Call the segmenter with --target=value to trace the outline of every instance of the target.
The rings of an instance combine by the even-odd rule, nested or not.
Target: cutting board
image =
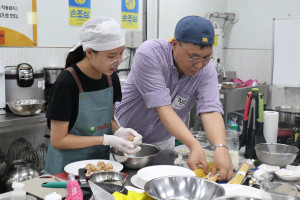
[[[51,175],[47,174],[41,176],[22,182],[25,184],[24,189],[26,192],[30,194],[40,198],[44,200],[45,196],[51,193],[55,192],[61,195],[63,198],[67,196],[67,192],[66,188],[46,188],[41,186],[42,183],[47,182],[57,182],[57,180],[64,181],[66,181],[65,180],[57,178]],[[40,178],[42,177],[50,177],[48,178]]]

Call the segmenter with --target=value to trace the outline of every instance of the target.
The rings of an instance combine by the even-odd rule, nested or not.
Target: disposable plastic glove
[[[127,141],[120,137],[113,135],[104,135],[103,145],[109,145],[115,148],[116,148],[121,151],[128,154],[132,154],[137,152],[141,150],[141,147],[137,146],[134,146],[133,142]]]
[[[142,135],[139,134],[134,130],[130,128],[125,128],[121,127],[115,131],[114,135],[122,138],[127,141],[129,141],[130,137],[133,136],[134,138],[135,139],[131,142],[133,142],[135,146],[137,146],[141,144],[142,144]]]

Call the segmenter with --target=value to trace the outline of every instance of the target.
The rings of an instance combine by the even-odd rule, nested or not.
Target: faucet
[[[223,77],[222,75],[223,80],[227,79],[226,72],[223,64],[222,66],[220,60],[220,58],[217,58],[217,64],[216,68],[218,75],[219,78],[221,75],[222,70],[223,72]],[[219,69],[219,64],[220,66],[221,64],[221,69]]]

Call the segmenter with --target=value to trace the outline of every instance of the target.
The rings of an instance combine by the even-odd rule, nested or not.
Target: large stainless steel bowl
[[[225,192],[224,188],[220,185],[214,182],[204,179],[196,177],[174,176],[165,176],[167,177],[162,177],[154,179],[146,183],[144,189],[147,194],[151,197],[155,199],[165,200],[169,199],[180,200],[197,200],[195,199],[204,200],[208,200],[213,199],[217,197],[224,196]]]
[[[117,185],[124,186],[126,182],[126,175],[124,173],[111,171],[102,171],[104,172],[99,172],[91,174],[90,176],[90,180],[96,183],[100,183],[113,184]]]
[[[119,150],[115,148],[111,148],[111,150],[110,151],[116,161],[122,164],[126,167],[130,169],[139,169],[146,166],[152,161],[153,161],[156,156],[160,153],[160,148],[156,146],[151,144],[146,144],[144,143],[140,145],[141,149],[139,152],[135,153],[130,155],[120,151]]]
[[[34,115],[38,114],[41,112],[46,101],[44,100],[31,99],[27,99],[25,100],[18,100],[8,101],[7,103],[10,109],[14,114],[23,116]]]
[[[213,199],[216,200],[264,200],[261,198],[248,197],[240,196],[222,196],[224,197],[220,197]]]
[[[282,144],[276,143],[260,143],[262,144],[257,144],[255,145],[255,149],[257,157],[262,163],[270,165],[275,166],[283,167],[292,163],[295,159],[299,150],[299,149],[293,146],[289,145]]]

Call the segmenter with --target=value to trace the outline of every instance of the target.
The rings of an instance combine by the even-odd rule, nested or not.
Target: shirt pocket
[[[178,111],[181,110],[185,110],[189,108],[191,108],[191,107],[195,101],[195,96],[192,94],[182,93],[178,93],[180,94],[176,94],[176,95],[172,102],[172,107],[175,111],[178,110]]]

